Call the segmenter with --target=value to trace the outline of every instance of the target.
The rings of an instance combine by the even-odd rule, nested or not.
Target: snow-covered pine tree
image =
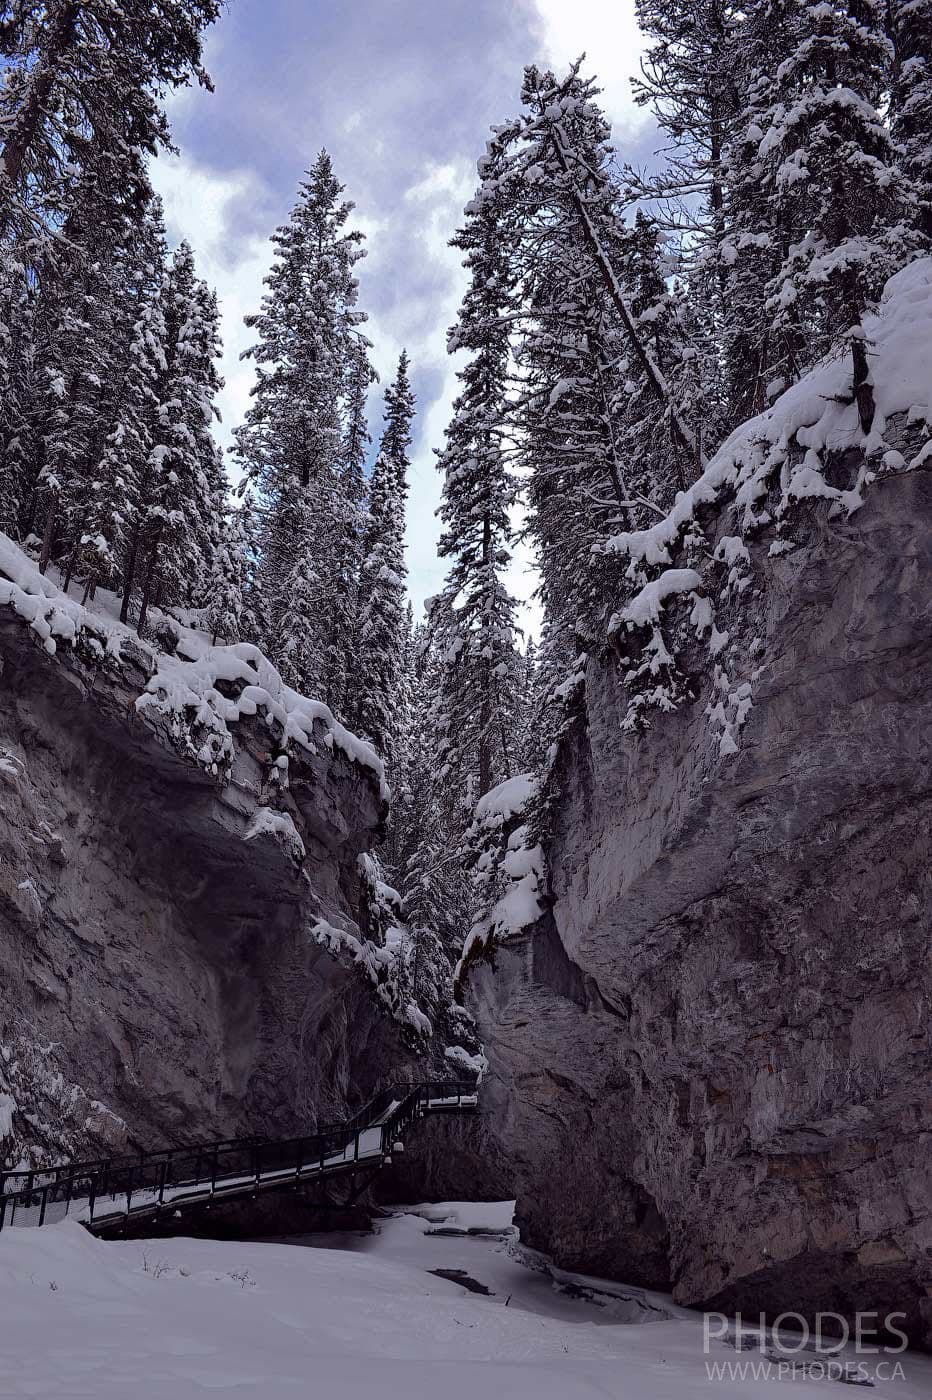
[[[226,525],[230,484],[226,474],[222,452],[213,434],[214,424],[222,420],[215,399],[224,385],[217,366],[222,352],[219,305],[216,293],[201,278],[196,281],[194,301],[195,333],[192,337],[193,362],[192,373],[196,389],[190,426],[198,468],[192,500],[195,514],[190,525],[198,566],[188,580],[180,601],[187,606],[202,607],[207,600],[217,565],[217,555],[227,540]]]
[[[674,276],[679,261],[668,257],[657,223],[640,210],[620,243],[619,265],[638,333],[698,432],[715,439],[717,422],[708,408],[710,396],[701,378],[702,368],[713,356],[696,354],[699,330],[689,325],[693,309],[688,286],[677,288]],[[658,400],[636,357],[622,343],[621,356],[611,377],[611,387],[614,451],[622,464],[629,505],[617,513],[622,529],[633,523],[640,527],[648,525],[658,512],[672,505],[676,491],[685,489],[691,477],[670,431],[664,404]]]
[[[891,35],[895,48],[895,78],[891,105],[893,136],[898,147],[902,169],[909,183],[905,201],[904,215],[918,230],[927,247],[932,241],[932,0],[890,0]]]
[[[123,157],[128,147],[150,152],[170,143],[169,126],[160,100],[165,89],[194,79],[210,86],[201,63],[201,31],[219,17],[221,0],[169,0],[154,7],[145,0],[49,0],[41,6],[14,0],[4,7],[4,69],[0,100],[0,240],[35,238],[37,221],[44,228],[49,211],[67,212],[67,187],[74,169]]]
[[[205,627],[213,643],[231,644],[243,639],[244,624],[249,627],[246,602],[250,569],[248,512],[251,505],[246,501],[236,506],[228,504],[220,515],[218,539],[213,558],[213,569],[209,584],[209,594],[205,616]]]
[[[0,384],[3,390],[0,400],[0,529],[14,538],[25,534],[38,470],[37,459],[39,443],[30,409],[34,398],[33,379],[35,336],[35,293],[26,265],[10,250],[9,257],[0,256]]]
[[[107,417],[90,393],[96,337],[91,335],[83,384],[69,374],[69,358],[85,322],[104,315],[106,292],[96,313],[97,294],[89,268],[79,269],[82,247],[100,255],[97,281],[105,281],[113,209],[145,202],[144,156],[169,143],[169,128],[161,101],[166,89],[194,79],[210,85],[201,65],[201,31],[218,17],[221,0],[172,0],[154,7],[140,0],[54,0],[40,6],[14,0],[4,7],[0,93],[0,319],[0,395],[3,443],[8,447],[3,472],[4,521],[25,531],[42,530],[44,567],[84,507],[62,495],[88,441],[82,439],[81,422],[99,424]],[[33,346],[23,345],[21,310],[29,302]],[[95,197],[102,223],[90,212]]]
[[[42,461],[36,483],[35,527],[42,537],[38,566],[45,572],[53,558],[61,562],[69,579],[80,551],[80,541],[93,493],[94,472],[102,454],[114,409],[114,370],[125,354],[120,293],[136,225],[152,191],[138,158],[131,153],[118,164],[91,165],[79,172],[69,193],[69,210],[61,231],[62,250],[44,266],[37,316],[38,335],[33,373],[36,392],[32,409],[42,441]]]
[[[351,647],[347,639],[355,638],[358,628],[359,589],[366,530],[366,467],[370,438],[367,416],[368,391],[378,378],[369,360],[370,342],[360,334],[350,346],[345,393],[345,424],[343,450],[339,470],[339,489],[334,493],[333,513],[332,581],[327,620],[322,683],[327,703],[339,714],[347,713],[347,692]]]
[[[120,312],[109,375],[115,387],[113,411],[104,449],[98,461],[90,464],[91,480],[86,512],[75,539],[79,552],[76,570],[85,583],[85,598],[93,595],[97,585],[112,586],[134,572],[134,528],[144,486],[159,404],[158,394],[164,362],[165,331],[162,305],[165,241],[161,202],[153,196],[140,220],[133,224],[122,271],[112,290],[112,303]]]
[[[335,177],[329,155],[323,150],[303,183],[289,221],[274,234],[275,263],[266,280],[262,310],[246,321],[258,334],[250,354],[258,366],[252,405],[235,435],[237,455],[256,491],[262,523],[256,586],[262,600],[267,629],[262,641],[272,659],[283,664],[295,686],[326,695],[336,629],[334,561],[339,558],[338,540],[345,522],[342,507],[346,453],[345,394],[360,351],[359,325],[366,317],[356,309],[358,288],[353,268],[363,255],[361,233],[345,229],[353,204],[341,199],[343,188]]]
[[[161,379],[147,498],[141,503],[140,524],[142,544],[138,574],[140,593],[138,632],[144,632],[150,603],[191,605],[201,601],[213,562],[210,556],[219,516],[224,507],[225,486],[217,449],[212,439],[213,399],[221,384],[216,368],[218,341],[216,300],[196,277],[193,251],[184,241],[176,250],[163,285],[164,367]]]
[[[717,354],[720,329],[730,314],[725,304],[726,277],[720,254],[726,230],[726,153],[735,125],[746,80],[743,40],[747,7],[724,0],[637,0],[637,17],[648,44],[634,88],[636,101],[652,107],[657,123],[667,140],[659,167],[646,174],[627,168],[627,197],[650,202],[651,213],[668,239],[668,252],[677,256],[679,281],[688,287],[688,308],[682,317],[691,327],[692,393],[703,401],[698,419],[704,424],[703,446],[712,451],[722,434],[721,367]],[[690,403],[677,399],[689,419]]]
[[[767,295],[792,242],[792,230],[782,224],[782,211],[773,198],[775,169],[761,154],[761,146],[772,119],[778,72],[791,47],[787,9],[795,0],[759,0],[747,6],[740,36],[743,75],[743,104],[722,157],[725,181],[725,235],[717,249],[724,287],[721,331],[721,354],[725,372],[728,423],[732,427],[761,411],[775,394],[798,376],[803,339],[795,317],[785,313],[778,333]]]
[[[399,698],[403,681],[407,617],[404,537],[411,430],[415,402],[408,375],[409,359],[402,350],[394,382],[385,391],[384,427],[370,485],[368,520],[360,580],[358,637],[349,686],[352,728],[369,738],[387,761],[390,772],[395,759],[399,734]]]
[[[447,780],[462,802],[462,836],[470,823],[475,800],[516,769],[515,728],[517,718],[515,604],[503,580],[514,544],[509,512],[516,492],[503,439],[507,415],[511,312],[515,307],[509,258],[490,205],[479,205],[452,242],[465,252],[470,281],[449,344],[473,352],[469,363],[457,373],[461,387],[438,466],[445,476],[440,514],[444,526],[437,552],[450,562],[444,589],[445,606],[435,612],[447,620],[439,642],[442,658],[439,707],[442,715],[442,761]]]
[[[891,135],[879,111],[889,90],[892,56],[881,0],[793,0],[784,12],[788,55],[777,71],[772,104],[764,117],[758,154],[763,164],[761,177],[772,188],[767,232],[775,227],[784,231],[786,246],[781,265],[767,290],[774,336],[800,340],[796,370],[806,368],[830,347],[847,341],[852,359],[852,391],[864,432],[873,422],[874,404],[862,318],[867,307],[876,300],[886,278],[911,255],[907,232],[896,220],[897,193],[901,178]]]
[[[593,546],[628,516],[631,495],[615,435],[617,377],[609,369],[625,354],[614,312],[595,262],[588,256],[574,218],[559,217],[559,175],[550,173],[558,198],[542,206],[537,238],[525,236],[522,252],[522,290],[529,317],[515,353],[522,379],[516,415],[521,474],[525,477],[529,524],[537,548],[541,573],[541,596],[545,611],[562,634],[593,633],[611,602],[614,585],[608,569],[593,557]],[[599,116],[585,109],[563,128],[575,161],[597,165],[608,133]]]
[[[469,923],[469,878],[463,866],[463,834],[458,795],[453,790],[442,761],[443,734],[441,689],[444,666],[430,622],[420,626],[414,637],[414,664],[412,676],[411,719],[406,756],[405,801],[394,818],[399,888],[403,896],[405,918],[414,940],[415,983],[419,980],[420,966],[438,937],[451,962],[458,958]]]

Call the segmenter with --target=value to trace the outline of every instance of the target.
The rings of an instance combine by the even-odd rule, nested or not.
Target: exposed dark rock
[[[393,1153],[391,1166],[380,1173],[372,1185],[375,1200],[388,1204],[449,1200],[508,1200],[515,1194],[515,1179],[511,1162],[504,1157],[498,1137],[489,1131],[485,1114],[434,1114],[415,1121],[406,1132],[403,1151]]]

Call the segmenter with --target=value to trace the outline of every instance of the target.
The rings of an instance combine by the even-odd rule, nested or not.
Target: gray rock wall
[[[555,778],[558,797],[548,849],[553,908],[543,919],[470,970],[468,1002],[478,1016],[492,1068],[484,1093],[487,1121],[515,1162],[522,1237],[566,1267],[672,1289],[682,1303],[743,1310],[903,1309],[915,1338],[932,1338],[932,836],[932,473],[916,471],[880,482],[849,520],[829,520],[821,502],[801,508],[794,551],[771,559],[766,538],[751,550],[761,589],[741,599],[725,622],[746,643],[762,638],[753,702],[737,754],[723,759],[704,710],[711,691],[701,655],[694,658],[701,696],[636,738],[620,731],[626,701],[611,658],[589,662],[584,713],[563,745]]]
[[[121,671],[90,669],[66,646],[49,658],[20,616],[0,609],[0,1139],[0,1160],[14,1166],[28,1148],[49,1158],[248,1132],[296,1133],[343,1114],[391,1075],[415,1076],[421,1061],[411,1038],[376,1002],[373,986],[358,969],[319,946],[309,931],[316,917],[357,934],[363,895],[356,858],[374,839],[383,809],[373,774],[326,748],[291,762],[291,790],[284,801],[307,853],[303,861],[274,833],[244,840],[269,782],[269,736],[258,719],[236,724],[233,781],[222,786],[177,750],[155,710],[138,716],[132,704],[148,679],[142,652],[137,673],[127,646]]]

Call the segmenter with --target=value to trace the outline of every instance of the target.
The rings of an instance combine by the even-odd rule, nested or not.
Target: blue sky
[[[412,358],[418,406],[413,457],[408,536],[409,587],[417,606],[442,583],[443,568],[435,552],[440,481],[434,465],[455,391],[455,364],[445,352],[446,329],[454,319],[464,284],[458,254],[446,244],[475,185],[475,166],[492,125],[517,111],[522,66],[533,60],[561,68],[585,49],[588,69],[599,74],[618,149],[631,159],[645,159],[656,142],[643,113],[632,105],[628,79],[638,66],[640,43],[631,0],[234,0],[208,39],[206,55],[216,92],[187,89],[169,103],[179,155],[155,162],[155,182],[165,201],[170,237],[193,243],[201,273],[218,289],[223,315],[225,389],[221,401],[225,442],[247,406],[251,371],[238,357],[251,340],[241,318],[257,307],[270,260],[269,233],[286,218],[302,174],[323,145],[332,153],[337,174],[356,206],[354,223],[367,234],[368,257],[360,266],[360,307],[368,312],[374,360],[384,383],[405,344]],[[529,560],[517,560],[511,584],[524,599],[534,586]],[[371,428],[377,437],[381,420],[375,401]]]

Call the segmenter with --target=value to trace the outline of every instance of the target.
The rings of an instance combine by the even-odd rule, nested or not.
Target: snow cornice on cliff
[[[161,717],[175,746],[213,776],[222,777],[230,765],[234,749],[231,726],[246,717],[262,715],[284,759],[288,753],[317,753],[319,744],[358,765],[378,787],[381,800],[389,800],[383,762],[371,746],[348,731],[323,702],[302,695],[286,685],[276,669],[256,646],[246,643],[216,646],[203,634],[167,618],[176,639],[174,654],[163,653],[138,638],[135,631],[107,613],[113,597],[102,590],[94,607],[86,607],[57,587],[10,538],[0,533],[0,606],[10,607],[34,632],[51,657],[64,645],[87,664],[125,672],[130,662],[148,676],[144,689],[134,702],[137,713]]]

